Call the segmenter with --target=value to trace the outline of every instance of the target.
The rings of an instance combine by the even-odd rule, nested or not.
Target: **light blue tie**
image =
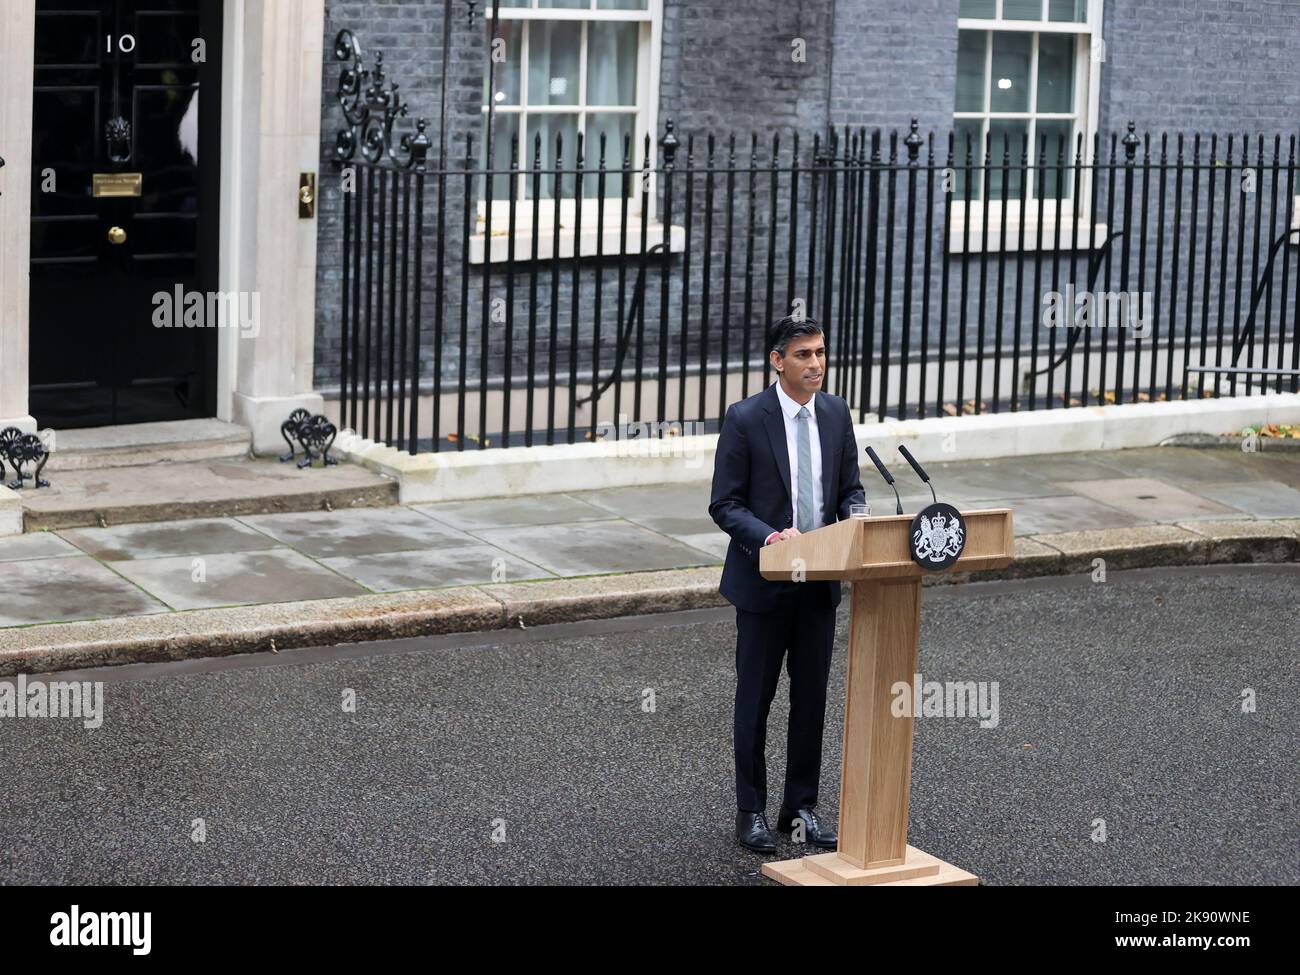
[[[806,406],[801,408],[796,416],[797,434],[798,483],[797,494],[797,528],[801,533],[813,530],[813,520],[814,516],[813,503],[812,462],[809,429],[809,412]]]

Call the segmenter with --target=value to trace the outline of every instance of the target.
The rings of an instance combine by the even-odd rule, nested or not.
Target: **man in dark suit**
[[[759,549],[848,517],[850,504],[864,502],[850,409],[843,399],[821,391],[826,369],[826,345],[821,327],[814,320],[785,318],[775,323],[768,332],[769,359],[779,376],[774,384],[729,408],[719,436],[709,510],[713,520],[731,537],[719,590],[736,608],[737,636],[734,735],[737,799],[736,837],[743,846],[759,852],[775,852],[775,840],[766,819],[766,722],[784,661],[791,682],[786,779],[777,829],[790,833],[801,820],[806,841],[823,848],[835,848],[838,839],[832,825],[820,823],[814,811],[818,798],[826,692],[840,591],[839,581],[782,582],[765,580],[759,574]]]

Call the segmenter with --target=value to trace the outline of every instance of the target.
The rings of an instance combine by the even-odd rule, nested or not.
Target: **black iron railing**
[[[510,139],[508,160],[467,137],[451,163],[439,137],[439,160],[431,166],[425,123],[395,142],[394,125],[405,110],[379,69],[366,73],[352,37],[340,35],[337,55],[349,62],[339,88],[350,125],[340,137],[334,187],[343,194],[340,313],[321,350],[337,362],[339,425],[411,451],[577,442],[632,430],[715,431],[728,405],[773,380],[763,343],[766,324],[791,312],[817,318],[827,330],[829,390],[847,399],[859,416],[918,417],[1294,390],[1300,381],[1300,279],[1295,136],[1138,135],[1131,124],[1123,136],[973,142],[958,136],[839,131],[822,138],[679,136],[669,121],[661,138]]]

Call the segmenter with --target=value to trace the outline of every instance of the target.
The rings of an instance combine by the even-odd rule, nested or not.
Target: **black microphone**
[[[895,485],[895,479],[882,462],[874,450],[870,445],[865,448],[866,453],[884,479],[893,489],[896,496],[896,514],[900,516],[904,514],[899,494]]]
[[[930,479],[924,470],[908,450],[905,446],[901,445],[897,448],[900,453],[922,480],[930,489],[932,493],[932,500],[937,504],[937,497]]]

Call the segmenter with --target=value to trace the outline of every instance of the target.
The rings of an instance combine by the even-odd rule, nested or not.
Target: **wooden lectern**
[[[921,581],[926,572],[911,559],[909,548],[912,515],[844,520],[792,539],[766,546],[760,551],[760,573],[765,579],[790,581],[800,572],[805,580],[852,580],[838,851],[763,864],[763,874],[786,885],[976,885],[979,878],[907,844],[913,717],[895,717],[891,712],[892,688],[897,681],[911,687],[917,668]],[[963,511],[967,538],[960,558],[944,572],[967,572],[1009,566],[1013,557],[1013,523],[1010,509]]]

